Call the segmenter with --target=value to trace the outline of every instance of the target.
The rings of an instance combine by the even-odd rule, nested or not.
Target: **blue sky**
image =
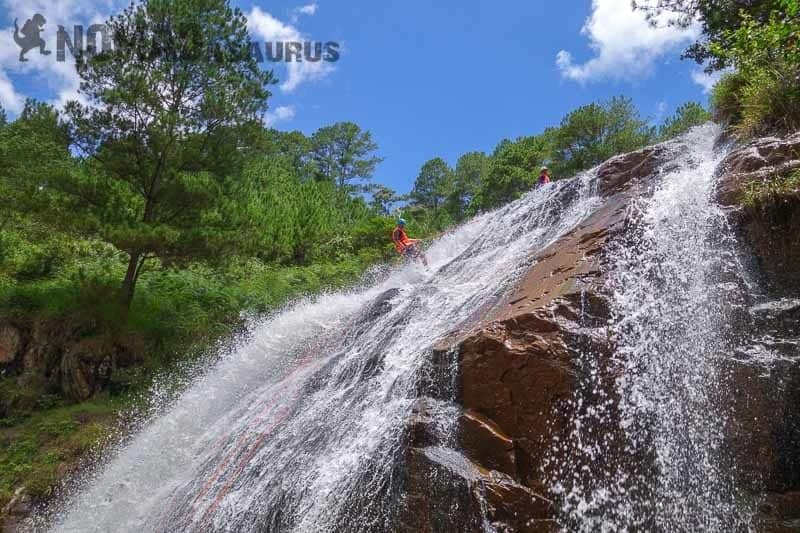
[[[693,63],[679,60],[680,52],[697,34],[697,30],[651,29],[639,14],[631,12],[629,0],[510,1],[472,0],[437,2],[414,0],[363,0],[302,2],[245,0],[236,2],[248,16],[252,34],[258,40],[291,40],[338,41],[342,47],[341,59],[333,64],[303,64],[276,68],[281,84],[275,87],[267,122],[282,130],[298,129],[310,135],[318,127],[339,121],[352,121],[372,132],[384,159],[375,178],[403,193],[409,189],[422,163],[440,155],[453,165],[460,154],[475,150],[490,152],[501,139],[533,134],[559,122],[563,115],[580,105],[622,94],[632,97],[645,116],[657,121],[688,99],[706,102],[708,81]],[[0,43],[0,101],[13,115],[26,95],[60,104],[76,95],[77,81],[71,65],[31,52],[29,64],[17,63],[18,49],[11,39],[14,16],[22,22],[38,10],[48,18],[44,36],[53,49],[57,25],[98,22],[125,3],[114,0],[59,0],[0,0],[4,5]]]

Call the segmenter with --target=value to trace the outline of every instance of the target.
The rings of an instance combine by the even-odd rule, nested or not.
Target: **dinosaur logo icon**
[[[38,47],[41,55],[49,55],[51,52],[45,49],[46,45],[45,40],[40,36],[47,19],[42,15],[37,12],[32,18],[27,20],[20,33],[16,18],[14,22],[15,29],[14,34],[14,40],[21,49],[19,56],[19,61],[23,62],[28,61],[24,56],[29,51]]]

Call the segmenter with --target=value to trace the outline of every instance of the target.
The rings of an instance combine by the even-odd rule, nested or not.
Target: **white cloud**
[[[635,79],[648,74],[658,59],[665,54],[672,53],[675,48],[696,39],[699,34],[699,27],[695,25],[688,28],[677,28],[666,25],[664,21],[656,27],[651,26],[643,13],[632,9],[630,0],[592,0],[592,12],[580,32],[589,39],[589,45],[594,52],[595,56],[584,63],[576,63],[570,51],[562,50],[557,54],[556,63],[563,77],[583,83],[603,79]]]
[[[0,73],[0,102],[5,110],[15,115],[22,111],[24,101],[24,96],[15,91],[15,90],[12,82],[6,77],[4,73]]]
[[[41,13],[46,19],[43,35],[51,54],[46,56],[40,54],[36,48],[25,55],[29,62],[19,62],[19,49],[13,40],[14,26],[0,30],[0,102],[13,114],[17,114],[22,108],[28,87],[36,87],[37,94],[42,92],[42,88],[47,88],[54,96],[47,101],[61,108],[68,100],[78,98],[79,78],[68,50],[65,62],[56,62],[55,37],[58,26],[62,25],[70,31],[74,24],[88,25],[106,20],[110,14],[116,12],[125,5],[127,0],[60,0],[56,2],[49,0],[1,0],[0,4],[11,20],[17,19],[20,28],[36,13]]]
[[[302,40],[302,35],[294,26],[285,23],[277,19],[267,12],[263,11],[256,5],[247,15],[249,31],[265,41],[298,41]]]
[[[52,96],[47,102],[61,107],[71,99],[80,98],[78,92],[80,80],[69,52],[65,62],[57,62],[55,54],[56,32],[59,25],[65,26],[69,32],[74,24],[87,25],[107,20],[110,14],[118,12],[127,4],[128,0],[40,0],[0,0],[0,5],[12,21],[16,18],[20,27],[35,13],[42,13],[47,20],[43,36],[52,55],[42,56],[34,49],[25,56],[30,60],[24,63],[18,61],[19,49],[13,40],[13,27],[0,29],[0,103],[13,115],[21,111],[28,89],[35,87],[38,95],[45,87]],[[248,15],[249,28],[254,38],[264,41],[309,41],[294,25],[284,23],[255,6]],[[291,93],[304,83],[323,79],[335,70],[333,65],[324,61],[314,62],[302,62],[280,63],[273,64],[278,68],[286,68],[280,88],[284,93]],[[297,8],[298,12],[307,15],[314,15],[318,4],[312,3]],[[286,107],[281,116],[274,115],[274,120],[288,120],[292,117],[286,114],[290,108]]]
[[[706,94],[710,93],[714,86],[725,73],[720,71],[709,74],[698,68],[692,71],[691,76],[693,81],[697,84],[701,86]]]
[[[313,3],[305,5],[299,6],[292,10],[291,15],[291,19],[292,23],[297,23],[301,16],[312,16],[316,13],[318,6],[316,3]]]
[[[296,8],[296,12],[300,14],[307,15],[311,16],[315,14],[318,6],[315,2],[311,4],[306,5]]]
[[[309,40],[296,28],[279,20],[256,6],[247,15],[250,32],[261,41],[295,41],[300,42]],[[306,61],[292,61],[285,64],[287,74],[286,78],[280,85],[281,90],[286,93],[291,93],[299,86],[304,83],[321,80],[331,74],[335,69],[331,63],[323,61],[312,62]]]
[[[264,123],[268,126],[272,126],[277,123],[289,121],[295,117],[295,110],[293,106],[279,106],[273,111],[268,111],[264,117]]]

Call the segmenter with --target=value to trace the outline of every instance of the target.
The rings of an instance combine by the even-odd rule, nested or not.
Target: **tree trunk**
[[[122,284],[124,308],[127,311],[130,307],[133,298],[136,282],[138,278],[138,272],[141,266],[140,259],[141,253],[131,253],[131,254],[126,274]]]

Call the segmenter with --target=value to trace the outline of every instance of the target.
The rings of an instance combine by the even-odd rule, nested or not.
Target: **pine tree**
[[[363,190],[370,181],[377,165],[383,160],[373,154],[379,148],[372,138],[370,131],[362,131],[358,125],[348,121],[321,128],[311,136],[311,158],[316,166],[316,175],[318,180],[329,180],[341,188],[353,192]]]
[[[453,174],[451,169],[443,159],[437,157],[426,162],[422,167],[415,181],[410,197],[415,205],[431,210],[435,216],[452,190],[452,180]]]
[[[245,146],[251,133],[260,127],[260,120],[270,94],[266,87],[274,81],[271,72],[262,71],[250,54],[246,19],[238,8],[231,8],[227,0],[145,0],[109,20],[108,27],[115,40],[114,49],[77,59],[77,69],[82,80],[81,91],[92,105],[86,106],[74,101],[67,104],[66,111],[76,136],[76,145],[91,163],[64,191],[97,219],[100,235],[128,255],[128,268],[122,284],[125,304],[129,305],[144,262],[156,257],[167,263],[219,255],[236,240],[235,217],[225,209],[235,204],[227,199],[237,188],[231,176],[241,165]]]

